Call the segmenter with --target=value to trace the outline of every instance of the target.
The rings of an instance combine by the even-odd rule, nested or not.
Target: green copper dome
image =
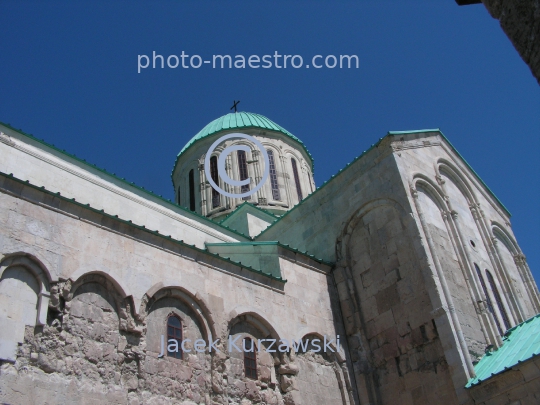
[[[313,166],[313,158],[301,140],[279,125],[267,118],[259,114],[244,112],[238,112],[236,113],[230,113],[216,119],[208,124],[191,139],[182,149],[178,155],[179,156],[190,147],[198,141],[221,131],[237,129],[258,128],[279,132],[289,137],[299,143],[303,148],[311,160]]]

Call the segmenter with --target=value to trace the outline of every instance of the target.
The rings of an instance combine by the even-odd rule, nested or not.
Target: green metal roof
[[[182,149],[177,156],[173,169],[173,173],[177,165],[179,158],[184,152],[198,141],[222,131],[238,129],[259,128],[273,131],[281,133],[287,136],[300,144],[308,156],[311,161],[312,172],[314,169],[313,158],[302,141],[287,130],[266,117],[259,114],[244,112],[236,112],[227,114],[214,120],[208,124],[191,139]]]
[[[510,329],[506,333],[503,339],[503,345],[497,350],[493,352],[488,352],[475,367],[476,377],[470,380],[466,386],[468,388],[477,385],[493,376],[510,369],[518,364],[528,360],[540,354],[540,314],[537,315]]]
[[[225,229],[235,234],[245,238],[245,235],[228,227],[224,224],[220,224],[208,218],[175,203],[170,200],[165,198],[161,195],[158,195],[153,192],[135,184],[134,182],[130,182],[125,179],[120,177],[115,174],[88,162],[84,159],[77,157],[77,156],[46,142],[42,139],[40,139],[31,134],[23,132],[23,131],[12,126],[8,123],[0,121],[0,125],[4,126],[47,147],[52,149],[66,156],[75,160],[89,168],[97,170],[117,180],[130,187],[137,189],[142,192],[157,199],[162,203],[166,204],[170,207],[184,211],[184,215],[197,217],[199,219],[203,221],[208,225],[213,224]]]
[[[208,124],[189,141],[180,152],[179,155],[183,153],[187,149],[197,141],[221,131],[226,130],[245,128],[259,128],[266,129],[282,133],[288,136],[301,144],[305,148],[301,140],[285,129],[262,115],[246,112],[238,112],[236,113],[230,113],[216,119]],[[311,156],[306,148],[306,151],[311,159]]]
[[[194,244],[189,244],[181,240],[174,239],[171,235],[166,235],[162,234],[157,230],[154,231],[147,228],[143,225],[139,225],[134,223],[130,220],[119,218],[119,216],[106,213],[103,209],[99,210],[90,206],[90,204],[84,204],[78,201],[74,198],[70,199],[64,196],[62,196],[60,192],[55,192],[48,190],[43,186],[39,187],[29,182],[29,180],[24,181],[14,176],[12,173],[8,174],[0,171],[0,175],[31,188],[42,192],[60,200],[70,203],[82,208],[93,212],[124,224],[154,235],[171,242],[214,257],[231,263],[247,270],[281,282],[286,283],[286,280],[250,266],[218,255],[211,252],[206,249],[197,248]]]
[[[270,229],[280,222],[294,211],[306,201],[311,198],[329,183],[333,181],[337,177],[346,170],[353,164],[364,156],[374,148],[380,144],[386,136],[397,136],[401,134],[421,133],[430,132],[436,132],[440,134],[446,142],[450,145],[453,150],[464,162],[467,166],[476,176],[479,181],[485,186],[488,191],[500,205],[509,216],[511,216],[511,214],[493,192],[473,169],[442,132],[439,128],[435,129],[414,130],[408,131],[389,131],[385,137],[380,139],[368,149],[363,151],[361,154],[348,163],[334,175],[333,175],[304,199],[287,211],[274,222],[255,237],[252,239],[256,240],[266,233]]]

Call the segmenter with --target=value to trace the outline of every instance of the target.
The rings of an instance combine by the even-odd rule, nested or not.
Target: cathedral
[[[263,115],[237,111],[213,120],[181,146],[171,173],[175,201],[165,199],[9,125],[0,123],[0,404],[32,404],[329,405],[540,404],[540,293],[511,227],[509,212],[439,129],[389,132],[318,188],[313,180],[313,157],[299,138]]]

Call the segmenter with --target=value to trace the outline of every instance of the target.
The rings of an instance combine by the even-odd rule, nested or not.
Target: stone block
[[[367,323],[366,326],[366,337],[369,339],[378,334],[391,327],[395,325],[394,317],[391,310],[388,310]]]
[[[383,313],[389,310],[394,306],[399,304],[400,300],[399,295],[397,291],[396,285],[394,284],[384,289],[376,294],[375,296],[377,303],[377,309],[379,313]]]

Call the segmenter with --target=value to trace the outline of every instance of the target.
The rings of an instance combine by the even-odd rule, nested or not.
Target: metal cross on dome
[[[236,101],[237,100],[233,100],[233,104],[234,102],[233,106],[229,109],[232,110],[234,107],[234,111],[236,114],[237,110],[237,105],[239,104],[240,100]]]

